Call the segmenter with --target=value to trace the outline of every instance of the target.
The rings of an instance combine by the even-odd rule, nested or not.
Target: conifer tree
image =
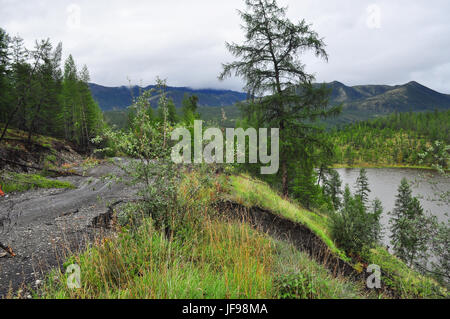
[[[10,38],[6,31],[0,28],[0,123],[5,123],[7,120],[8,110],[10,107],[10,103],[12,102],[10,93],[11,87],[10,70],[9,66],[10,62],[10,56],[9,52]]]
[[[371,235],[373,242],[377,243],[381,243],[381,241],[383,233],[383,229],[380,220],[384,210],[383,209],[382,202],[377,197],[372,203],[372,210],[370,213],[372,217],[373,221],[372,222]]]
[[[92,97],[88,84],[90,80],[89,71],[85,65],[78,74],[76,65],[73,58],[70,54],[65,63],[64,70],[64,77],[62,87],[62,92],[63,114],[65,125],[65,134],[67,139],[76,143],[82,150],[88,150],[90,145],[90,140],[97,135],[102,128],[103,122],[103,116],[99,107]]]
[[[339,173],[335,170],[331,169],[328,174],[325,175],[325,180],[324,178],[323,187],[324,195],[330,198],[332,203],[335,210],[339,209],[341,205],[341,201],[342,189],[341,191],[342,182],[340,178]]]
[[[177,123],[178,121],[178,116],[176,110],[175,104],[172,98],[171,97],[168,101],[168,106],[167,104],[168,112],[168,116],[167,118],[168,122],[172,124],[173,125]]]
[[[76,141],[76,128],[80,126],[79,123],[79,113],[77,107],[79,103],[79,99],[77,87],[78,81],[78,76],[76,66],[71,54],[65,61],[64,67],[64,71],[62,91],[62,95],[63,113],[65,125],[65,139],[72,141]]]
[[[238,11],[244,22],[243,26],[246,38],[244,44],[226,43],[227,49],[239,60],[234,62],[225,64],[219,78],[223,79],[234,74],[241,77],[245,80],[245,89],[252,99],[252,103],[244,104],[244,113],[251,114],[256,108],[262,111],[261,126],[276,127],[280,129],[280,162],[282,191],[284,195],[288,195],[290,178],[289,170],[289,159],[302,153],[306,154],[304,147],[313,144],[321,145],[321,141],[316,137],[319,130],[313,123],[319,117],[325,117],[338,114],[341,107],[328,109],[328,102],[329,90],[324,87],[318,88],[312,85],[313,75],[306,72],[305,67],[299,58],[299,54],[309,51],[313,52],[316,56],[327,59],[324,42],[318,35],[304,20],[294,24],[286,16],[286,8],[279,7],[275,0],[246,0],[247,11]],[[261,96],[270,94],[263,98],[255,100],[256,96]]]
[[[182,103],[182,113],[184,122],[187,124],[193,123],[195,119],[200,119],[200,116],[197,111],[198,97],[195,95],[188,96],[186,92],[183,98]]]
[[[358,178],[357,178],[355,187],[356,189],[356,195],[360,197],[361,200],[364,205],[367,205],[369,198],[369,193],[371,192],[369,188],[369,184],[367,174],[367,172],[365,168],[361,168],[359,174]]]
[[[412,196],[412,192],[409,184],[407,180],[403,178],[399,187],[394,209],[391,213],[392,217],[390,222],[391,226],[391,238],[394,252],[399,258],[411,265],[420,258],[425,256],[427,249],[426,240],[427,242],[427,231],[425,231],[428,223],[425,216],[419,200]]]

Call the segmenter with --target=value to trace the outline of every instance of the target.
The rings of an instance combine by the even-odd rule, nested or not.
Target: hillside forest
[[[61,68],[62,48],[62,42],[54,46],[49,39],[36,41],[34,48],[25,48],[23,40],[19,36],[11,37],[4,30],[0,28],[0,121],[3,125],[0,134],[0,144],[4,138],[8,128],[13,127],[25,131],[27,135],[27,143],[31,145],[36,134],[46,135],[61,138],[73,143],[81,150],[87,151],[91,145],[91,139],[101,132],[103,128],[103,116],[99,107],[92,97],[88,85],[90,79],[88,70],[86,66],[78,69],[71,54]]]

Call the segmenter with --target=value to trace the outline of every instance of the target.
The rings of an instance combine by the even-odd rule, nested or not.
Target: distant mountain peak
[[[392,86],[386,85],[369,85],[347,86],[337,81],[334,81],[328,84],[332,91],[330,101],[331,105],[343,103],[344,109],[381,113],[388,113],[396,111],[400,112],[407,111],[424,111],[438,109],[444,110],[450,108],[450,96],[435,91],[415,81],[411,81],[405,84]]]
[[[411,81],[407,83],[403,86],[418,87],[423,87],[428,89],[430,89],[421,84],[415,81]]]

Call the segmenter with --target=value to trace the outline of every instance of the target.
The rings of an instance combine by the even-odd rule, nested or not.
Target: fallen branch
[[[10,160],[2,158],[0,158],[0,160],[5,162],[11,164],[19,166],[26,168],[39,170],[42,171],[46,170],[46,171],[57,174],[60,176],[65,176],[70,175],[83,177],[83,175],[73,172],[61,171],[45,168],[35,166],[31,165],[28,165],[20,163]]]
[[[8,253],[13,257],[16,256],[16,255],[12,249],[11,247],[3,245],[0,241],[0,248],[4,250]]]

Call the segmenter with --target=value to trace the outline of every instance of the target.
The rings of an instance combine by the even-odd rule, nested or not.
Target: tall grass
[[[276,241],[267,235],[256,230],[246,223],[222,220],[214,217],[217,213],[211,204],[223,191],[224,177],[210,178],[209,182],[204,180],[204,176],[192,172],[180,183],[179,194],[183,210],[171,233],[156,229],[152,220],[148,217],[143,219],[138,227],[124,227],[118,230],[117,235],[94,243],[84,252],[74,255],[65,263],[65,267],[75,262],[81,269],[81,289],[69,289],[66,284],[67,276],[57,269],[49,276],[42,289],[35,293],[35,297],[48,298],[203,298],[279,298],[286,297],[278,284],[286,276],[310,279],[302,282],[305,295],[293,296],[310,298],[365,297],[360,288],[343,278],[333,278],[325,268],[309,258],[307,254],[301,253],[288,244]]]
[[[124,231],[117,238],[106,240],[96,244],[80,255],[74,256],[65,264],[76,263],[81,267],[82,289],[67,289],[65,275],[57,272],[49,278],[40,296],[47,298],[214,298],[272,298],[271,272],[273,261],[271,255],[272,249],[270,241],[262,235],[257,233],[244,224],[231,224],[215,221],[204,221],[202,229],[193,233],[188,242],[175,238],[167,239],[164,234],[155,229],[151,220],[146,219],[136,232]]]

